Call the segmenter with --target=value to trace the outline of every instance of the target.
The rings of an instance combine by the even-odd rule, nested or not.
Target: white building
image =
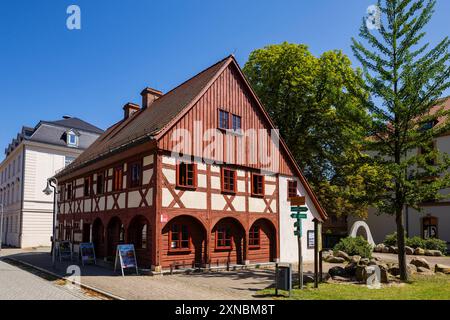
[[[423,203],[421,205],[422,211],[420,212],[411,208],[405,208],[404,213],[404,223],[406,232],[409,237],[418,236],[423,238],[436,237],[445,241],[450,245],[450,199]],[[377,215],[376,209],[370,208],[368,212],[368,216],[366,220],[376,244],[381,243],[385,239],[386,235],[396,232],[396,224],[394,216],[384,215]],[[432,146],[441,152],[448,154],[450,153],[450,132],[434,139]],[[445,109],[450,110],[450,98],[446,98],[445,103]],[[349,228],[351,228],[352,224],[359,219],[349,218]],[[426,124],[432,126],[439,125],[439,121],[444,119],[439,119],[438,123],[432,123]],[[412,150],[411,153],[420,153],[422,150]],[[448,194],[450,190],[442,190],[442,194]],[[432,108],[437,110],[437,107]]]
[[[5,150],[6,157],[0,165],[0,203],[4,203],[4,214],[2,238],[3,244],[21,248],[50,245],[50,238],[52,233],[53,201],[53,196],[47,196],[41,191],[45,188],[47,179],[72,161],[97,139],[103,131],[96,127],[79,119],[65,116],[62,120],[54,121],[40,121],[35,128],[23,127],[22,130]]]

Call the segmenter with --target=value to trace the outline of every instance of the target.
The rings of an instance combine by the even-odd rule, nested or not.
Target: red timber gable
[[[112,258],[117,243],[134,243],[137,247],[138,259],[144,267],[167,268],[176,264],[187,266],[237,264],[274,261],[280,257],[280,215],[286,213],[287,195],[281,196],[281,190],[287,189],[289,180],[300,181],[299,193],[307,196],[309,206],[314,208],[313,218],[325,221],[326,215],[300,171],[283,141],[279,137],[270,118],[248,83],[233,56],[224,59],[163,95],[144,97],[146,107],[130,113],[122,120],[108,129],[95,143],[57,176],[62,194],[58,217],[59,237],[74,241],[93,241],[99,257]],[[73,191],[69,197],[66,191],[70,184]],[[180,151],[187,159],[175,157]],[[148,88],[144,93],[155,92]],[[124,179],[118,183],[116,176]],[[104,179],[104,186],[97,187]]]

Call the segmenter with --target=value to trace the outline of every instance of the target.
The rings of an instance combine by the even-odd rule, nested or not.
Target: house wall
[[[303,260],[306,262],[312,262],[314,259],[314,249],[308,249],[307,244],[307,231],[314,231],[314,218],[319,217],[319,215],[316,209],[303,186],[297,178],[285,176],[280,176],[280,189],[279,193],[280,205],[280,209],[279,214],[280,218],[280,227],[279,231],[280,235],[280,262],[293,263],[298,262],[298,243],[297,236],[294,235],[294,219],[290,218],[291,212],[291,204],[288,200],[288,181],[293,180],[297,180],[297,195],[306,197],[306,207],[308,208],[307,219],[302,221],[302,250]]]

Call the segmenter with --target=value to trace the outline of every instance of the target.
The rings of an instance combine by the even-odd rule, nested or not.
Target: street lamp
[[[58,183],[57,179],[53,177],[48,179],[46,188],[43,191],[43,193],[49,196],[53,193],[54,197],[53,206],[53,219],[52,240],[51,247],[52,261],[53,267],[55,264],[55,253],[56,225],[56,219],[58,211],[58,202],[57,196],[58,192],[57,189]]]
[[[0,253],[2,249],[3,228],[3,219],[4,211],[4,207],[3,203],[0,203],[1,212],[0,221]]]

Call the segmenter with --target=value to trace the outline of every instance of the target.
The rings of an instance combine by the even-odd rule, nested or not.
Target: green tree
[[[377,195],[374,204],[381,214],[389,214],[395,216],[397,231],[398,254],[401,280],[408,280],[406,267],[405,244],[405,233],[403,219],[403,208],[407,205],[420,210],[420,203],[426,200],[442,198],[438,191],[450,185],[450,178],[447,170],[450,165],[448,156],[430,148],[430,141],[450,129],[448,121],[436,121],[441,117],[445,119],[449,112],[441,108],[431,108],[441,104],[439,99],[445,90],[450,87],[449,48],[450,41],[447,36],[431,50],[428,43],[421,44],[425,34],[423,29],[432,17],[435,5],[435,0],[385,0],[377,2],[381,18],[379,28],[370,30],[365,20],[360,29],[361,42],[353,39],[353,52],[363,66],[364,76],[370,98],[362,97],[360,102],[367,102],[367,106],[373,118],[370,128],[372,138],[368,140],[367,150],[370,150],[376,162],[391,178],[384,181],[385,191]],[[424,153],[417,153],[418,148],[423,149]]]
[[[367,112],[361,105],[359,98],[365,96],[361,72],[352,68],[350,60],[341,51],[331,51],[323,53],[320,57],[313,56],[306,45],[285,43],[270,46],[253,51],[244,67],[244,72],[280,131],[281,135],[286,142],[328,214],[346,214],[365,215],[368,202],[368,195],[373,194],[370,188],[379,188],[380,184],[377,180],[383,175],[370,165],[371,159],[361,152],[362,142],[367,134],[369,119]]]

